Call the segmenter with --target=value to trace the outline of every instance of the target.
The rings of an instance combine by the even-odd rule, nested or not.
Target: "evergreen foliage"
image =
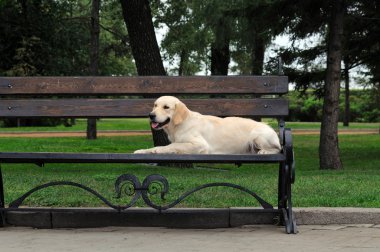
[[[0,75],[9,76],[85,75],[89,75],[90,33],[90,24],[91,2],[85,1],[77,1],[31,0],[25,1],[5,0],[0,2]],[[121,9],[118,2],[113,0],[102,1],[104,7],[101,12],[100,63],[99,71],[101,75],[132,75],[136,72],[128,45],[128,38],[125,26],[122,21]]]

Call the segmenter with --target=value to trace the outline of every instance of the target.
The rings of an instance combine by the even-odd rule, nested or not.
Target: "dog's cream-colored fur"
[[[233,117],[221,118],[213,116],[205,115],[189,110],[184,103],[175,97],[171,96],[162,96],[156,100],[151,116],[151,124],[154,129],[163,129],[167,134],[171,144],[147,149],[141,149],[134,152],[138,154],[151,153],[202,154],[245,154],[249,153],[266,154],[272,154],[279,153],[281,149],[278,136],[272,128],[264,123],[254,121],[254,120],[237,117]]]

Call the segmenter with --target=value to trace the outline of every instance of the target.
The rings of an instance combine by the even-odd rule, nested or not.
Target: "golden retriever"
[[[166,146],[161,146],[148,149],[143,149],[133,152],[139,154],[154,153],[199,154],[245,154],[249,153],[266,154],[273,154],[281,152],[281,146],[277,134],[271,127],[266,124],[249,119],[237,117],[231,117],[221,118],[214,116],[205,115],[189,110],[184,103],[177,98],[172,96],[162,96],[155,101],[153,111],[149,114],[151,126],[154,130],[162,129],[166,132],[171,143]]]

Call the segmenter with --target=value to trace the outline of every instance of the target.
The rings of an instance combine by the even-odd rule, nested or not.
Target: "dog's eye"
[[[169,106],[166,105],[162,108],[166,109],[169,109]]]

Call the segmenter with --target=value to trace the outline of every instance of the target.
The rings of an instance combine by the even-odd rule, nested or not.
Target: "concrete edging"
[[[350,207],[340,208],[322,208],[295,208],[294,211],[296,216],[297,224],[302,225],[319,225],[342,224],[380,224],[380,208],[354,208]]]
[[[274,224],[275,212],[257,208],[219,208],[215,209],[211,208],[176,208],[160,212],[154,209],[146,208],[131,208],[122,212],[104,208],[68,208],[50,210],[45,208],[43,212],[23,211],[8,211],[6,214],[6,220],[9,225],[22,226],[26,226],[38,228],[82,228],[116,226],[162,227],[179,228],[199,228],[203,229],[212,228],[222,228],[261,224]],[[298,225],[318,225],[341,224],[380,224],[380,208],[296,208],[294,211]]]

